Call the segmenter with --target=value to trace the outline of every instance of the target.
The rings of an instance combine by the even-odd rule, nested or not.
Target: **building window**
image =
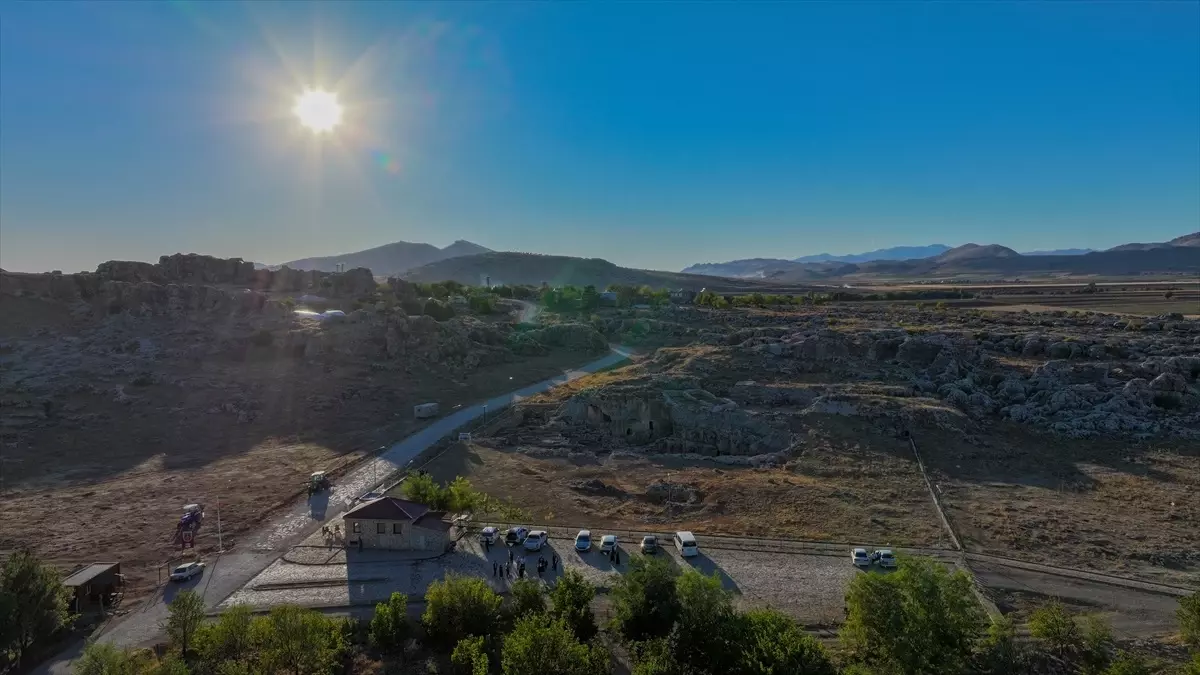
[[[352,532],[357,534],[361,533],[361,522],[355,521],[352,525]]]
[[[400,535],[402,532],[402,523],[393,523],[393,534]]]
[[[379,522],[381,523],[377,523],[377,534],[386,534],[386,523]]]

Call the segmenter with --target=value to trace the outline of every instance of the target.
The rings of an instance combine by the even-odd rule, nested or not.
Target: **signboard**
[[[471,441],[471,434],[468,432],[460,432],[458,435],[458,441]]]

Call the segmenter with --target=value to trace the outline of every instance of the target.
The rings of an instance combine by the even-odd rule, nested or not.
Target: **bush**
[[[576,570],[566,570],[550,592],[551,607],[551,617],[564,621],[580,642],[588,642],[597,634],[597,628],[591,608],[591,602],[595,595],[595,588]]]
[[[40,560],[30,550],[22,549],[15,552],[6,559],[0,572],[0,641],[0,665],[11,656],[14,665],[20,667],[22,659],[37,641],[50,638],[67,625],[70,618],[67,607],[69,594],[62,584],[58,570]]]
[[[630,559],[629,571],[618,579],[611,592],[614,614],[613,624],[625,639],[639,641],[657,637],[664,637],[671,631],[678,613],[675,580],[678,572],[662,558],[635,557]]]
[[[974,597],[970,578],[963,572],[950,573],[943,565],[928,558],[902,557],[897,572],[886,575],[863,574],[855,576],[847,593],[848,616],[841,632],[841,642],[854,660],[884,672],[902,674],[963,672],[972,654],[975,643],[984,630],[984,616]]]
[[[291,606],[281,606],[273,609],[266,618],[255,621],[260,646],[259,661],[254,671],[276,672],[282,670],[299,675],[313,675],[333,672],[347,648],[341,620],[326,616],[314,610]]]
[[[486,583],[483,579],[466,577],[448,574],[443,581],[431,583],[426,592],[426,608],[422,616],[422,621],[430,642],[448,649],[463,639],[474,636],[487,637],[495,630],[501,599]]]
[[[452,306],[434,299],[430,299],[425,304],[422,312],[438,321],[444,321],[452,318],[456,315]]]
[[[271,332],[266,330],[258,330],[251,336],[250,341],[252,345],[260,347],[269,347],[273,342],[273,336]]]
[[[1081,642],[1079,629],[1074,619],[1061,603],[1053,602],[1039,608],[1031,613],[1028,622],[1030,634],[1051,649],[1060,652],[1076,648]]]
[[[424,314],[424,305],[420,300],[413,298],[405,298],[400,301],[400,305],[406,314],[413,316]]]
[[[1104,670],[1102,675],[1151,675],[1153,671],[1144,659],[1138,655],[1129,652],[1121,651],[1108,667]]]
[[[530,615],[541,614],[545,612],[545,599],[542,587],[538,582],[527,578],[522,578],[513,582],[509,593],[511,616],[516,620]]]
[[[558,619],[549,621],[539,616],[529,616],[519,620],[511,633],[505,637],[501,654],[501,662],[504,675],[545,675],[550,672],[559,675],[595,675],[610,671],[608,654],[599,646],[589,646],[578,642],[567,625]]]
[[[484,637],[472,637],[461,640],[456,646],[451,656],[451,662],[460,668],[465,675],[489,675],[489,660],[484,648]]]
[[[736,672],[742,675],[771,675],[785,673],[803,673],[807,675],[835,675],[836,671],[823,646],[814,638],[802,630],[791,617],[772,609],[754,609],[742,615],[735,645],[739,652]]]
[[[488,295],[477,294],[471,296],[468,300],[469,307],[471,311],[477,314],[491,314],[494,310],[494,300]]]
[[[1194,650],[1200,652],[1200,591],[1179,600],[1180,607],[1177,611],[1181,634],[1185,642]]]
[[[235,605],[221,614],[215,622],[200,625],[192,639],[194,652],[200,670],[215,672],[225,664],[249,664],[257,645],[253,642],[252,627],[253,617],[249,607],[244,605]]]
[[[406,646],[411,634],[411,626],[408,619],[408,599],[406,595],[398,592],[393,592],[386,603],[380,603],[376,605],[374,614],[370,622],[369,637],[371,644],[382,651],[387,653],[403,655]]]
[[[719,575],[705,576],[694,570],[689,569],[676,578],[677,620],[670,637],[672,651],[685,672],[698,673],[725,673],[733,669],[739,649],[734,622],[735,615],[729,594],[723,589]]]

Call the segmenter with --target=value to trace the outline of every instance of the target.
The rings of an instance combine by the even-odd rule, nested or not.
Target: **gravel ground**
[[[422,597],[429,584],[451,573],[483,577],[499,592],[506,592],[510,580],[492,577],[491,563],[495,560],[501,572],[511,549],[517,562],[527,553],[527,573],[534,577],[537,557],[561,556],[560,570],[547,570],[542,581],[551,585],[564,568],[576,570],[602,590],[611,587],[615,575],[627,569],[631,553],[621,546],[621,565],[615,567],[595,549],[588,553],[576,553],[569,542],[553,540],[537,554],[495,545],[486,553],[476,541],[464,540],[456,552],[431,560],[376,560],[324,565],[300,565],[278,560],[220,605],[224,608],[241,602],[259,609],[286,603],[317,607],[339,607],[370,604],[385,600],[392,591],[407,593],[412,600]],[[827,556],[784,554],[714,549],[685,561],[671,548],[658,553],[680,567],[690,566],[706,574],[717,572],[726,588],[734,592],[743,606],[771,606],[791,614],[804,624],[828,624],[842,620],[844,588],[858,571],[845,559]]]

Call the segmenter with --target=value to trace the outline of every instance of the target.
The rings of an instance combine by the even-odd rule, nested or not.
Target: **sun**
[[[331,132],[342,121],[343,107],[338,103],[336,94],[320,90],[308,90],[297,97],[293,111],[303,126],[316,133]]]

